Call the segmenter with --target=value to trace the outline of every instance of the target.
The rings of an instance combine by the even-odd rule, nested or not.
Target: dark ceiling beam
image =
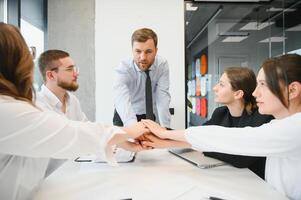
[[[219,7],[209,19],[206,23],[200,30],[193,38],[186,47],[186,48],[190,48],[190,47],[199,37],[208,26],[220,13],[223,9],[223,6],[219,6]]]

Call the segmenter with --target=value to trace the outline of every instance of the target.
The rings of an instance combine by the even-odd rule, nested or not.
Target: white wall
[[[96,76],[96,120],[112,123],[113,113],[113,95],[112,91],[114,76],[114,69],[119,63],[122,60],[132,56],[131,51],[131,43],[130,39],[133,31],[139,28],[146,27],[153,29],[158,34],[158,54],[167,59],[170,67],[170,79],[171,83],[170,90],[172,99],[171,106],[175,108],[175,114],[172,118],[171,128],[185,128],[185,78],[184,74],[185,70],[184,61],[184,0],[125,0],[121,1],[101,0],[96,0],[95,13],[96,13],[95,32],[95,54]]]

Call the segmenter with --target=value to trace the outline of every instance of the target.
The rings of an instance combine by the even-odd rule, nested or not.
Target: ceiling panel
[[[278,15],[283,12],[283,7],[287,8],[299,2],[299,9],[301,0],[285,0],[283,3],[283,0],[273,0],[268,2],[262,1],[259,3],[228,3],[231,1],[219,1],[219,3],[211,3],[214,1],[210,1],[210,3],[198,2],[190,2],[192,6],[197,7],[196,11],[186,11],[185,14],[186,27],[185,30],[185,37],[186,45],[188,44],[203,30],[219,8],[222,8],[222,12],[219,13],[215,18],[215,23],[232,23],[232,29],[241,30],[239,29],[251,22],[258,22],[259,24],[268,21],[268,19],[274,17],[275,27],[281,27],[283,21],[282,15]],[[295,26],[294,19],[299,19],[301,14],[300,9],[298,10],[294,12],[286,12],[286,25],[291,25],[286,28]],[[205,30],[203,34],[207,34]],[[234,30],[228,30],[231,31],[236,31]]]

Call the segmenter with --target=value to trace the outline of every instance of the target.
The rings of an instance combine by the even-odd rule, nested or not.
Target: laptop
[[[199,168],[204,169],[214,168],[215,167],[227,165],[228,164],[224,162],[216,159],[204,156],[204,154],[200,152],[194,150],[190,148],[179,148],[175,149],[169,149],[168,151],[172,154],[194,165]]]

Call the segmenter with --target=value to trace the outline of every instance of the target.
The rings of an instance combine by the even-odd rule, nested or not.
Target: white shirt
[[[110,147],[107,147],[107,143],[115,133],[124,133],[120,128],[99,123],[83,122],[72,121],[63,116],[57,114],[53,112],[43,112],[26,102],[14,99],[8,96],[0,95],[0,125],[1,129],[0,134],[0,199],[10,200],[15,199],[20,200],[31,199],[34,192],[38,187],[41,180],[43,180],[46,168],[48,164],[49,158],[72,159],[82,155],[86,155],[92,153],[100,156],[110,161],[108,157],[106,158],[107,153]]]
[[[88,121],[87,117],[86,116],[82,110],[79,102],[77,98],[71,93],[67,91],[66,94],[66,113],[62,112],[62,107],[63,105],[56,95],[43,84],[41,87],[41,90],[37,93],[36,100],[36,105],[43,110],[53,111],[68,118],[68,119],[78,121]],[[63,164],[66,160],[67,159],[51,159],[49,162],[46,172],[45,177],[46,177]]]
[[[142,71],[139,68],[131,58],[130,60],[122,61],[116,69],[116,78],[114,88],[114,104],[117,111],[124,125],[127,126],[137,121],[136,115],[146,114],[145,103],[145,86],[146,74]],[[171,99],[169,91],[169,69],[168,64],[166,60],[156,55],[155,61],[150,68],[150,76],[152,85],[153,107],[157,120],[162,126],[166,127],[170,127],[170,118],[171,118],[169,110],[170,99]]]
[[[192,146],[194,148],[201,151],[210,151],[223,152],[233,154],[255,156],[267,156],[265,179],[269,183],[279,191],[286,195],[291,199],[297,200],[301,200],[301,117],[301,113],[298,113],[284,119],[278,120],[273,120],[269,123],[255,128],[248,127],[244,128],[228,128],[217,126],[204,126],[188,128],[185,132],[185,136],[187,140]]]
[[[77,98],[72,93],[68,92],[67,91],[66,106],[66,111],[64,114],[62,111],[62,105],[61,101],[57,98],[57,96],[44,85],[42,85],[40,92],[37,93],[36,104],[36,105],[44,110],[47,109],[47,110],[51,110],[59,114],[64,115],[69,119],[77,121],[88,121],[87,117],[86,116],[82,110],[79,102]]]

